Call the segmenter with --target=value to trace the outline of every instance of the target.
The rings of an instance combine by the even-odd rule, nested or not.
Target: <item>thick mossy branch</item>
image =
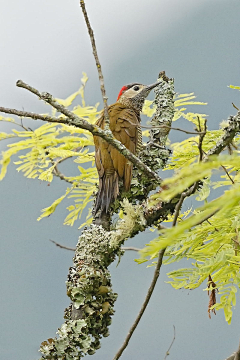
[[[219,154],[228,146],[230,146],[235,136],[239,131],[240,133],[240,112],[239,110],[235,116],[230,116],[227,120],[227,125],[224,129],[224,134],[220,140],[218,142],[212,149],[208,151],[207,156],[216,155],[214,154]]]
[[[160,73],[158,78],[159,84],[154,90],[155,94],[155,98],[153,103],[156,109],[154,117],[150,120],[152,127],[167,125],[169,128],[159,128],[150,130],[150,138],[142,151],[140,152],[139,157],[143,163],[156,173],[165,167],[171,153],[166,147],[167,136],[170,130],[171,125],[175,110],[174,107],[174,79],[170,79],[166,76],[164,71]],[[140,201],[140,203],[146,200],[150,191],[154,190],[159,185],[155,182],[145,173],[140,174],[136,166],[134,166],[132,183],[131,184],[131,192],[127,194],[123,194],[123,196],[128,198],[132,202]],[[121,198],[119,198],[120,202]],[[116,208],[117,203],[115,205]]]
[[[165,165],[170,155],[170,151],[166,147],[166,143],[167,139],[171,126],[175,111],[173,98],[175,94],[174,87],[174,79],[170,79],[166,76],[164,71],[159,74],[159,78],[160,86],[154,89],[155,94],[155,98],[153,104],[157,107],[154,116],[150,122],[152,127],[150,131],[150,140],[147,144],[146,148],[141,152],[140,157],[142,161],[146,164],[154,171],[164,168]]]
[[[43,342],[40,350],[43,354],[42,359],[79,359],[86,354],[93,354],[100,346],[100,340],[102,336],[107,336],[111,318],[114,312],[113,308],[117,295],[113,292],[108,267],[117,257],[122,255],[121,246],[125,240],[137,233],[143,231],[150,224],[144,216],[144,206],[131,204],[140,198],[145,199],[153,188],[153,179],[146,173],[142,174],[136,169],[132,187],[130,192],[124,195],[129,199],[120,199],[116,202],[114,210],[116,212],[122,207],[122,214],[113,231],[106,231],[103,227],[92,224],[89,229],[85,229],[79,239],[74,259],[74,263],[69,272],[67,284],[67,293],[72,302],[65,313],[66,321],[57,333],[59,337]],[[153,124],[170,124],[174,114],[173,102],[174,88],[174,82],[165,77],[160,77],[160,85],[157,89],[155,102],[157,109]],[[153,168],[154,173],[165,165],[170,153],[165,147],[166,133],[162,138],[158,129],[153,131],[148,147],[142,152],[142,162],[151,164],[151,159],[155,160]]]
[[[41,359],[71,359],[78,360],[86,354],[93,354],[100,346],[100,339],[104,336],[108,336],[108,328],[111,323],[111,318],[114,313],[113,307],[117,297],[112,288],[110,274],[107,268],[117,257],[122,255],[121,245],[127,237],[128,238],[134,227],[142,228],[145,224],[143,213],[140,206],[132,206],[126,199],[122,205],[124,210],[124,214],[121,220],[117,224],[115,231],[105,231],[101,226],[91,225],[89,229],[85,229],[79,239],[75,254],[73,266],[70,268],[67,283],[67,293],[72,301],[71,305],[66,309],[65,314],[66,321],[58,331],[58,337],[43,342],[41,346],[40,350],[43,355]]]
[[[160,85],[154,89],[155,94],[155,98],[153,104],[157,108],[154,115],[150,122],[152,127],[150,131],[150,139],[147,144],[145,148],[140,155],[141,160],[150,167],[153,171],[157,171],[165,167],[167,161],[170,155],[170,150],[166,148],[166,143],[167,139],[171,126],[175,111],[173,98],[175,94],[174,87],[174,79],[170,79],[166,76],[164,71],[159,74],[159,78],[158,80]]]
[[[110,274],[107,268],[115,258],[117,250],[111,246],[111,235],[102,228],[93,224],[88,230],[84,230],[78,242],[73,265],[70,269],[67,282],[67,294],[71,298],[72,303],[65,312],[66,321],[58,331],[58,338],[48,339],[48,342],[43,342],[40,350],[43,354],[42,359],[80,359],[86,354],[93,354],[100,346],[100,340],[102,336],[108,336],[108,327],[111,322],[111,317],[113,314],[113,306],[117,296],[112,290]]]
[[[114,138],[112,132],[109,130],[103,130],[96,125],[90,123],[84,119],[78,116],[64,106],[58,103],[53,97],[50,93],[45,92],[41,93],[36,89],[20,80],[17,81],[17,86],[24,88],[37,96],[42,100],[49,104],[59,112],[67,117],[65,118],[57,118],[58,120],[56,122],[74,126],[87,130],[93,134],[91,135],[97,135],[105,140],[114,147],[137,167],[141,172],[145,172],[150,178],[154,179],[157,183],[161,183],[161,178],[147,166],[136,156],[129,151],[122,143]],[[36,120],[37,118],[34,113],[33,119]],[[47,118],[44,120],[49,121]],[[24,114],[21,115],[24,116]]]
[[[86,354],[93,354],[100,346],[100,339],[108,334],[108,328],[111,322],[111,318],[114,313],[113,309],[117,296],[113,291],[108,267],[116,258],[122,254],[121,246],[126,239],[140,232],[157,221],[166,219],[167,215],[173,212],[180,197],[173,198],[168,204],[161,202],[150,209],[144,208],[144,199],[148,196],[152,180],[142,175],[137,174],[139,181],[134,179],[130,194],[124,194],[129,198],[117,203],[115,212],[122,206],[123,214],[112,231],[106,231],[101,226],[91,225],[90,229],[85,229],[79,239],[73,265],[70,269],[67,284],[67,292],[72,301],[65,313],[66,321],[58,331],[58,337],[42,343],[41,350],[43,355],[42,359],[79,359]],[[165,124],[169,126],[174,113],[173,104],[174,89],[172,80],[161,78],[161,85],[157,90],[156,98],[158,97],[160,105],[154,118],[155,124]],[[152,170],[156,171],[163,166],[170,153],[165,147],[166,132],[161,133],[159,129],[153,129],[148,147],[144,149],[141,155],[144,163],[154,159],[154,164]],[[229,124],[225,129],[225,133],[213,149],[209,151],[207,155],[217,154],[230,144],[240,128],[239,114],[234,117],[229,118]],[[140,205],[130,204],[136,199],[141,200]]]
[[[159,85],[154,89],[155,95],[154,104],[156,108],[153,120],[150,121],[153,126],[165,125],[170,126],[174,115],[174,102],[173,98],[175,93],[174,90],[174,79],[170,79],[166,77],[165,72],[161,72],[158,79]],[[164,168],[170,155],[171,151],[165,147],[167,138],[166,131],[169,133],[169,127],[166,129],[151,129],[150,134],[150,139],[143,150],[140,152],[139,157],[142,163],[144,163],[155,175],[159,170]],[[148,196],[150,191],[154,190],[161,183],[155,181],[149,176],[147,172],[140,173],[138,169],[134,163],[133,176],[131,183],[131,187],[130,191],[126,193],[124,190],[123,185],[120,186],[120,193],[117,199],[111,208],[112,214],[117,213],[121,207],[120,203],[126,198],[135,205],[138,201],[141,205],[145,201]],[[100,224],[107,229],[109,228],[110,216],[103,217],[101,219],[95,218],[95,223]],[[133,230],[133,235],[140,230]]]

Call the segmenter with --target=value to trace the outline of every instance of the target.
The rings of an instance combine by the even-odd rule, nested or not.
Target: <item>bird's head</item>
[[[159,84],[159,82],[149,85],[144,85],[137,83],[133,83],[123,86],[119,93],[117,100],[117,102],[119,102],[136,110],[141,111],[144,103],[145,98],[147,97],[151,90]]]

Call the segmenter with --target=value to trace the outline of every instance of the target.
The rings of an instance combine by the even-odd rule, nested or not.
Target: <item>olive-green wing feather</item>
[[[140,116],[133,109],[125,108],[119,104],[119,112],[114,114],[111,116],[110,127],[113,133],[114,137],[118,140],[128,149],[135,155],[139,138],[138,134],[138,130],[140,122]],[[121,154],[112,146],[110,146],[110,152],[114,167],[118,174],[120,178],[122,178],[124,182],[124,186],[127,192],[130,188],[132,176],[132,163],[128,160]]]
[[[94,135],[96,165],[99,176],[99,190],[95,206],[95,213],[100,209],[107,212],[112,200],[116,199],[119,191],[118,182],[118,178],[122,178],[124,183],[124,188],[128,191],[130,187],[132,175],[132,163],[130,162],[111,145],[103,139]],[[140,114],[131,109],[127,108],[121,104],[117,103],[112,105],[108,108],[110,123],[110,128],[115,138],[128,148],[134,155],[136,153],[141,138],[139,130],[140,118]],[[105,122],[103,112],[102,114],[96,123],[100,128],[104,129]]]

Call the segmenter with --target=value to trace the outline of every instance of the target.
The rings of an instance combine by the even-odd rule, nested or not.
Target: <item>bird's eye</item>
[[[132,88],[136,91],[138,91],[139,90],[139,86],[135,86]]]

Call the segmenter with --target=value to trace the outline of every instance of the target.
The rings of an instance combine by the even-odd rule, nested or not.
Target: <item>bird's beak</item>
[[[158,85],[159,85],[160,82],[158,81],[150,85],[146,86],[146,88],[149,92],[151,90]]]

